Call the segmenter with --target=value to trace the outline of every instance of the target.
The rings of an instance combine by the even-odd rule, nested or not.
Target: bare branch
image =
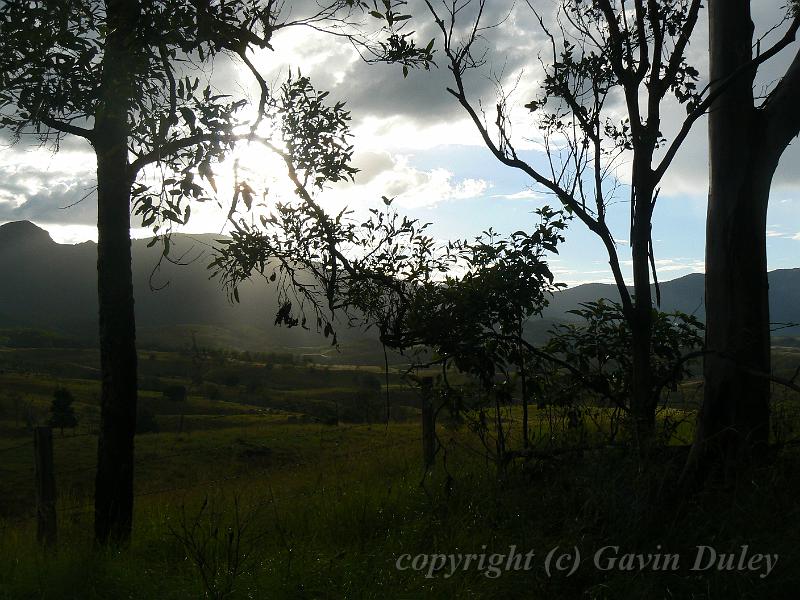
[[[72,124],[68,122],[62,121],[51,117],[47,115],[43,115],[36,118],[49,128],[64,133],[74,135],[84,138],[91,142],[93,140],[94,134],[93,130],[86,129]]]
[[[768,134],[771,138],[776,140],[775,149],[782,153],[793,139],[800,134],[800,87],[800,52],[799,50],[784,76],[762,106],[767,125]]]
[[[655,182],[659,182],[674,159],[677,152],[690,132],[695,122],[706,113],[716,100],[726,91],[733,81],[747,73],[751,73],[761,65],[766,62],[795,41],[800,25],[800,17],[796,17],[789,29],[783,37],[767,51],[742,65],[729,75],[721,80],[709,83],[700,95],[710,90],[708,94],[689,114],[655,171]]]

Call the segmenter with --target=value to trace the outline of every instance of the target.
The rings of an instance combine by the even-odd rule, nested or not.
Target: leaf
[[[198,172],[200,176],[208,181],[215,193],[217,193],[217,187],[215,181],[213,172],[211,168],[210,161],[206,159],[201,162],[198,166]]]
[[[254,193],[251,187],[247,183],[243,182],[240,186],[242,199],[246,206],[249,211],[252,205]]]
[[[189,109],[185,107],[180,107],[179,110],[184,119],[191,129],[194,130],[196,121],[196,117],[194,113]]]

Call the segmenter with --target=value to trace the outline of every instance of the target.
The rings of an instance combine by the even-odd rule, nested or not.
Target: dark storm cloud
[[[307,63],[311,65],[304,71],[319,89],[331,90],[333,99],[346,101],[356,126],[362,119],[397,117],[403,121],[422,127],[465,119],[465,112],[445,89],[453,84],[441,47],[441,35],[422,0],[411,0],[403,10],[413,15],[407,30],[414,30],[417,43],[422,45],[434,37],[438,67],[429,71],[413,70],[405,80],[397,65],[368,65],[359,60],[353,61],[353,46],[340,38],[303,28],[292,29],[274,36],[275,53],[266,53],[267,81],[277,84],[285,78],[289,66]],[[90,198],[70,209],[61,209],[82,197],[91,183],[94,157],[86,152],[80,175],[55,174],[44,167],[9,168],[4,157],[16,155],[36,141],[30,135],[11,148],[9,133],[0,131],[0,221],[24,218],[90,224],[95,222],[95,202]],[[507,84],[511,75],[524,71],[520,86],[524,97],[537,94],[538,57],[540,49],[544,50],[543,60],[550,60],[543,34],[526,2],[516,2],[515,10],[509,16],[510,0],[489,0],[483,19],[485,26],[504,21],[499,27],[485,31],[479,44],[487,50],[486,67],[467,74],[466,81],[470,97],[483,100],[484,106],[493,107],[497,92],[491,74],[504,73]],[[699,121],[678,156],[665,181],[664,194],[670,194],[671,189],[704,195],[707,182],[707,151],[705,121]],[[251,78],[234,67],[231,59],[220,54],[212,69],[207,71],[217,89],[239,97],[247,93],[256,98]],[[796,142],[784,156],[776,176],[776,186],[800,186],[800,143]],[[757,85],[759,91],[775,84],[796,52],[798,44],[794,44],[760,69]],[[704,10],[690,46],[690,60],[704,76],[707,72],[707,22]],[[356,157],[362,182],[367,182],[395,165],[389,155],[370,153]],[[757,32],[765,32],[782,18],[780,4],[770,0],[754,0],[752,4]],[[663,132],[673,136],[686,112],[681,106],[665,107]],[[316,0],[295,0],[286,2],[286,19],[310,14],[317,5]],[[61,152],[89,150],[86,140],[68,135],[61,143]],[[558,3],[551,0],[538,0],[535,5],[543,12],[551,11]],[[465,12],[459,17],[463,32],[472,23],[472,16]],[[377,23],[368,16],[363,22],[373,28]],[[777,38],[774,33],[761,47],[767,47]],[[292,49],[278,60],[283,47]],[[51,160],[53,165],[60,165],[60,156]]]
[[[319,89],[331,90],[337,99],[346,100],[355,122],[368,117],[401,117],[422,126],[435,124],[455,118],[463,118],[464,114],[453,97],[445,89],[453,83],[441,45],[441,35],[428,9],[421,0],[411,0],[402,11],[413,16],[404,31],[413,31],[417,45],[425,45],[434,38],[435,59],[438,65],[429,71],[414,70],[404,79],[400,65],[366,64],[360,60],[352,62],[354,47],[340,38],[299,29],[276,36],[274,43],[279,52],[283,35],[303,36],[308,42],[298,44],[290,60],[300,62],[311,60],[314,66],[304,71]],[[479,53],[484,49],[490,50],[485,67],[468,73],[466,77],[470,95],[493,104],[495,93],[492,73],[511,73],[527,65],[535,68],[537,55],[534,48],[543,37],[535,23],[533,14],[527,7],[519,8],[498,28],[485,31],[475,45]],[[514,3],[505,0],[488,3],[481,22],[485,25],[493,25],[505,19]],[[464,34],[471,28],[475,15],[466,10],[459,15],[457,31]],[[369,18],[363,21],[367,28],[376,28],[376,20]],[[307,2],[295,2],[298,14]],[[340,82],[336,74],[345,71],[344,80]],[[437,10],[442,6],[435,1]]]
[[[356,112],[384,117],[402,115],[421,125],[431,125],[455,118],[460,119],[465,116],[462,109],[445,89],[454,85],[442,48],[441,35],[426,8],[422,7],[415,14],[419,16],[413,21],[420,44],[435,38],[435,56],[438,66],[429,72],[417,70],[404,79],[396,66],[382,66],[369,69],[353,69],[346,83],[348,99]],[[471,97],[493,105],[496,95],[494,78],[502,73],[509,74],[524,68],[529,76],[536,70],[536,52],[534,47],[541,39],[541,33],[533,24],[531,11],[526,8],[514,11],[514,17],[496,29],[486,31],[476,45],[477,53],[487,50],[486,64],[483,68],[467,72],[465,78],[467,90]],[[481,21],[487,25],[497,23],[505,17],[511,2],[494,2]],[[472,15],[463,14],[459,16],[461,33],[465,34],[473,22]]]

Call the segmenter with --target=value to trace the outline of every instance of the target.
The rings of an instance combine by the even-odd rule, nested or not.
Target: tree
[[[51,406],[51,417],[49,422],[51,427],[58,427],[63,435],[64,428],[73,428],[77,426],[77,420],[72,406],[74,399],[71,393],[67,388],[59,387],[54,391]]]
[[[445,374],[449,364],[474,377],[495,401],[499,462],[506,460],[499,406],[508,403],[511,375],[520,375],[522,382],[524,445],[528,439],[527,393],[525,366],[535,348],[522,338],[526,320],[541,313],[551,293],[558,288],[544,258],[547,252],[555,252],[565,226],[564,215],[545,206],[537,211],[539,221],[530,232],[519,230],[504,238],[490,229],[473,241],[459,240],[438,246],[426,233],[428,225],[399,215],[391,209],[370,209],[372,216],[363,222],[346,209],[334,216],[327,214],[317,201],[327,182],[355,177],[356,170],[350,167],[349,117],[338,104],[332,107],[317,102],[326,95],[307,88],[306,102],[278,102],[276,113],[286,115],[303,114],[310,106],[342,150],[338,155],[322,150],[319,136],[305,128],[298,128],[294,118],[283,119],[283,137],[292,141],[286,151],[270,146],[284,161],[295,187],[296,201],[280,201],[256,223],[232,213],[234,229],[230,240],[223,241],[212,266],[236,300],[240,283],[259,275],[279,287],[276,325],[309,327],[309,316],[316,319],[316,328],[337,343],[335,327],[344,322],[349,326],[376,327],[382,344],[405,353],[425,348],[423,363],[441,366]],[[284,93],[281,98],[296,98],[296,94]],[[391,206],[392,200],[384,197],[384,205]]]
[[[133,499],[133,445],[137,410],[137,363],[129,229],[132,209],[163,243],[164,256],[168,256],[171,225],[189,220],[191,202],[208,200],[217,189],[211,165],[224,159],[236,142],[259,132],[271,89],[251,60],[254,51],[272,49],[271,39],[278,30],[305,25],[344,36],[358,46],[366,60],[392,59],[407,68],[427,63],[431,49],[417,48],[409,34],[400,32],[406,18],[394,9],[403,1],[365,2],[358,0],[331,0],[317,5],[309,15],[281,17],[282,2],[271,0],[68,0],[8,0],[0,6],[0,125],[18,136],[32,132],[56,150],[65,135],[87,139],[97,157],[98,248],[98,285],[102,394],[95,504],[95,537],[100,542],[128,540],[131,531]],[[244,123],[240,112],[248,100],[217,93],[210,79],[213,63],[220,58],[238,60],[252,76],[260,91],[255,119]],[[375,37],[349,33],[351,13],[372,9],[386,35]]]
[[[700,0],[635,0],[628,6],[624,0],[562,0],[552,20],[539,13],[531,1],[527,2],[546,38],[550,58],[543,62],[542,95],[525,105],[537,118],[550,170],[540,170],[518,152],[512,137],[509,104],[501,83],[491,126],[482,106],[471,100],[465,81],[466,72],[484,66],[488,49],[480,44],[487,32],[503,24],[483,24],[486,1],[442,2],[443,9],[426,0],[427,6],[440,30],[443,48],[455,86],[447,91],[461,104],[492,154],[502,163],[531,177],[531,182],[557,198],[564,206],[602,240],[621,300],[622,312],[631,333],[631,385],[629,402],[638,444],[645,449],[653,435],[659,386],[652,373],[653,307],[659,300],[651,235],[652,219],[662,179],[694,123],[707,109],[713,96],[695,88],[700,73],[687,62],[687,51],[701,7]],[[633,269],[633,294],[629,290],[621,270],[616,241],[607,222],[607,211],[621,182],[614,170],[623,159],[630,160],[630,240]],[[662,108],[668,98],[686,106],[687,116],[668,143],[662,131]],[[474,10],[466,28],[462,22],[469,6]],[[610,105],[624,105],[624,117],[619,117]],[[651,289],[651,273],[656,284],[655,303]]]
[[[692,455],[694,466],[722,465],[728,474],[751,458],[762,455],[769,441],[769,407],[771,362],[766,240],[766,218],[772,179],[783,152],[800,131],[800,51],[783,76],[760,103],[753,88],[759,66],[792,44],[800,27],[800,15],[796,1],[784,22],[789,24],[784,35],[776,44],[762,53],[760,41],[756,44],[749,0],[709,0],[711,90],[727,86],[714,103],[709,117],[710,181],[706,242],[706,346],[704,399]]]
[[[580,308],[569,311],[583,320],[580,324],[556,324],[552,331],[552,336],[543,350],[562,359],[567,368],[552,362],[542,362],[542,368],[550,370],[544,395],[574,405],[586,391],[596,404],[610,406],[612,410],[609,437],[616,437],[618,415],[628,413],[631,384],[631,333],[619,303],[600,300],[581,304]],[[691,376],[690,359],[702,357],[702,324],[694,317],[681,312],[667,313],[654,310],[653,325],[652,374],[660,396],[661,389],[677,390],[678,383]],[[567,385],[558,385],[563,379]],[[584,393],[576,393],[576,388]]]
[[[157,433],[159,428],[155,413],[147,407],[139,407],[137,410],[137,418],[135,428],[136,434]],[[183,414],[181,414],[181,427],[183,422]]]
[[[449,365],[476,378],[484,392],[494,399],[497,459],[502,466],[507,458],[505,436],[499,407],[511,401],[515,381],[519,380],[523,415],[521,433],[523,449],[529,446],[529,402],[532,388],[530,366],[545,354],[524,339],[525,324],[542,313],[552,293],[565,286],[555,282],[546,260],[547,253],[557,253],[557,244],[563,241],[562,233],[566,226],[564,215],[547,207],[535,211],[540,221],[529,231],[519,230],[508,236],[500,236],[490,228],[473,241],[458,241],[450,245],[456,256],[453,272],[442,281],[433,280],[421,285],[404,311],[404,323],[398,332],[386,338],[393,347],[404,350],[420,345],[430,349],[436,359],[428,364],[440,363],[445,374]],[[445,393],[452,393],[445,377]],[[560,362],[551,355],[544,355],[547,360]]]
[[[163,389],[162,393],[164,397],[173,402],[185,402],[187,398],[187,390],[185,386],[181,385],[170,385]]]

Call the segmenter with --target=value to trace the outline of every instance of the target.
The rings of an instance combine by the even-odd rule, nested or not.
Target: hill
[[[253,282],[241,287],[239,304],[231,303],[217,281],[209,278],[208,265],[215,236],[175,234],[172,244],[175,256],[183,256],[182,266],[163,261],[158,269],[160,251],[158,247],[147,248],[147,240],[134,240],[132,245],[138,338],[142,346],[172,348],[188,346],[196,338],[198,344],[247,350],[268,350],[291,348],[298,353],[318,354],[330,353],[325,339],[316,332],[275,327],[273,323],[277,302],[276,291],[265,282]],[[96,294],[96,244],[89,242],[72,245],[55,243],[45,230],[26,220],[0,225],[0,329],[23,328],[51,330],[88,344],[96,342],[97,299]],[[541,321],[533,321],[529,329],[531,337],[543,337],[553,322],[572,318],[567,312],[581,303],[602,298],[618,300],[619,296],[614,285],[592,283],[569,288],[556,294]],[[772,317],[774,322],[800,322],[800,268],[770,272]],[[662,310],[680,310],[703,318],[704,278],[703,274],[692,274],[661,284]],[[340,340],[345,351],[353,358],[373,361],[377,348],[374,334],[341,328]],[[781,335],[799,335],[800,327],[780,331]]]
[[[180,266],[164,260],[159,266],[159,246],[147,248],[147,240],[134,240],[132,244],[134,291],[136,301],[137,335],[142,344],[152,347],[180,347],[191,343],[193,333],[201,344],[249,350],[307,346],[315,353],[328,344],[322,336],[298,328],[288,329],[273,326],[277,300],[274,289],[264,283],[254,282],[241,287],[239,305],[230,302],[218,280],[211,279],[207,266],[211,259],[211,246],[215,235],[177,235],[172,242],[175,257],[183,257]],[[72,245],[55,243],[46,231],[29,222],[23,221],[0,225],[0,328],[31,328],[52,330],[93,344],[96,340],[98,306],[96,294],[96,243],[90,242]],[[350,340],[355,336],[344,334],[343,340]]]
[[[771,320],[775,325],[775,337],[800,335],[800,327],[779,328],[779,324],[800,323],[800,268],[775,270],[768,273],[770,289],[770,310]],[[703,274],[694,273],[679,278],[661,283],[661,310],[668,312],[679,311],[694,315],[701,320],[705,319],[704,292],[705,278]],[[568,318],[572,318],[564,312],[576,308],[581,303],[603,298],[619,302],[619,294],[615,285],[610,284],[590,283],[563,290],[554,297],[544,314],[545,319],[554,320]]]

